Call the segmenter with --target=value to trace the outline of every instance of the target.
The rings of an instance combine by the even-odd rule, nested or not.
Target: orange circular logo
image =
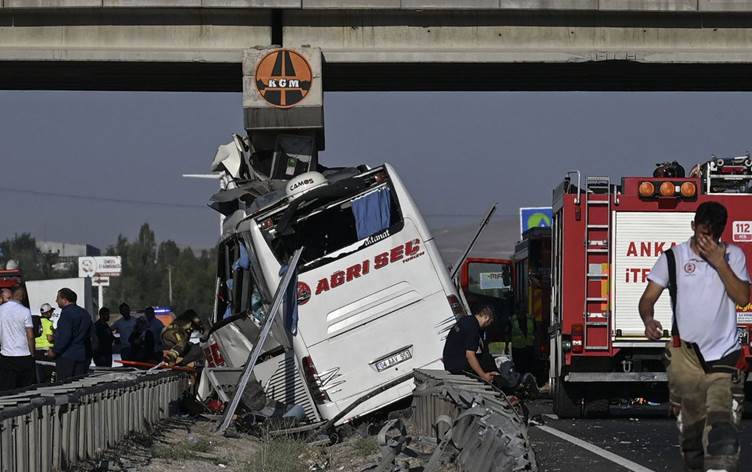
[[[269,53],[261,59],[257,65],[255,76],[257,89],[262,97],[273,106],[281,108],[288,108],[297,104],[305,98],[310,91],[312,80],[312,71],[309,63],[303,56],[294,51],[286,49],[278,49]]]

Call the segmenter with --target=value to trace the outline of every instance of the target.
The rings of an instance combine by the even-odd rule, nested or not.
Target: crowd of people
[[[98,367],[112,367],[113,353],[119,350],[121,359],[149,364],[157,364],[163,361],[163,349],[172,352],[174,346],[163,343],[164,325],[156,316],[154,308],[148,306],[143,312],[143,316],[133,316],[128,303],[122,303],[119,307],[120,318],[110,326],[111,311],[106,307],[100,308],[97,321],[92,323],[92,318],[85,308],[79,306],[77,294],[68,288],[58,290],[55,302],[61,311],[57,323],[53,322],[54,309],[50,303],[41,304],[38,315],[32,315],[32,311],[24,304],[27,297],[23,286],[14,289],[0,288],[0,392],[25,388],[36,383],[61,382],[87,374],[92,363]],[[166,339],[172,339],[172,334],[168,331]]]

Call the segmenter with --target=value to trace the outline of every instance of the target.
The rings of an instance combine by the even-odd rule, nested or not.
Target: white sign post
[[[92,286],[98,287],[98,305],[100,309],[103,305],[103,297],[104,287],[110,285],[110,277],[116,277],[121,275],[122,267],[120,256],[99,256],[95,257],[78,257],[79,277],[88,277],[92,279]]]

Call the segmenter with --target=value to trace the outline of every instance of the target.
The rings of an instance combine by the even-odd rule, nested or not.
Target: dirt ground
[[[81,472],[171,472],[179,471],[206,472],[232,471],[241,472],[276,472],[280,471],[297,472],[336,471],[359,472],[378,463],[381,454],[374,437],[364,438],[354,435],[333,446],[309,446],[300,438],[289,437],[261,438],[237,432],[228,437],[215,433],[216,422],[194,417],[178,417],[163,422],[150,434],[132,434],[114,449],[106,452],[100,460],[79,465],[75,470]]]

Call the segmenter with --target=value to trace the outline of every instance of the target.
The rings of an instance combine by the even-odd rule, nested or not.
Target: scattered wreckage
[[[327,169],[303,152],[297,137],[280,136],[277,149],[297,148],[298,154],[280,151],[269,156],[251,153],[244,139],[236,136],[234,142],[220,148],[211,170],[221,173],[221,190],[212,197],[211,207],[223,214],[213,326],[202,346],[207,362],[199,389],[202,400],[218,399],[224,407],[221,430],[230,426],[237,408],[294,417],[294,432],[309,431],[311,437],[331,434],[338,426],[382,409],[413,395],[414,411],[424,400],[415,395],[414,377],[430,378],[415,372],[444,373],[440,358],[447,330],[467,311],[440,257],[434,241],[415,204],[394,168],[388,166]],[[519,419],[504,395],[483,384],[463,377],[431,390],[456,406],[438,419],[451,425],[452,438],[436,437],[436,450],[463,449],[470,444],[460,431],[474,431],[500,438],[492,457],[526,457],[526,467],[507,468],[508,461],[486,460],[493,468],[472,466],[466,470],[535,470],[535,461],[526,438],[524,421]]]
[[[382,460],[372,471],[410,470],[410,458],[424,456],[420,462],[423,472],[436,472],[446,464],[456,464],[462,470],[477,472],[486,471],[538,471],[534,453],[530,445],[525,422],[507,396],[492,386],[461,375],[454,375],[442,370],[416,370],[411,417],[407,426],[402,418],[390,419],[380,431],[378,438],[382,453]]]

